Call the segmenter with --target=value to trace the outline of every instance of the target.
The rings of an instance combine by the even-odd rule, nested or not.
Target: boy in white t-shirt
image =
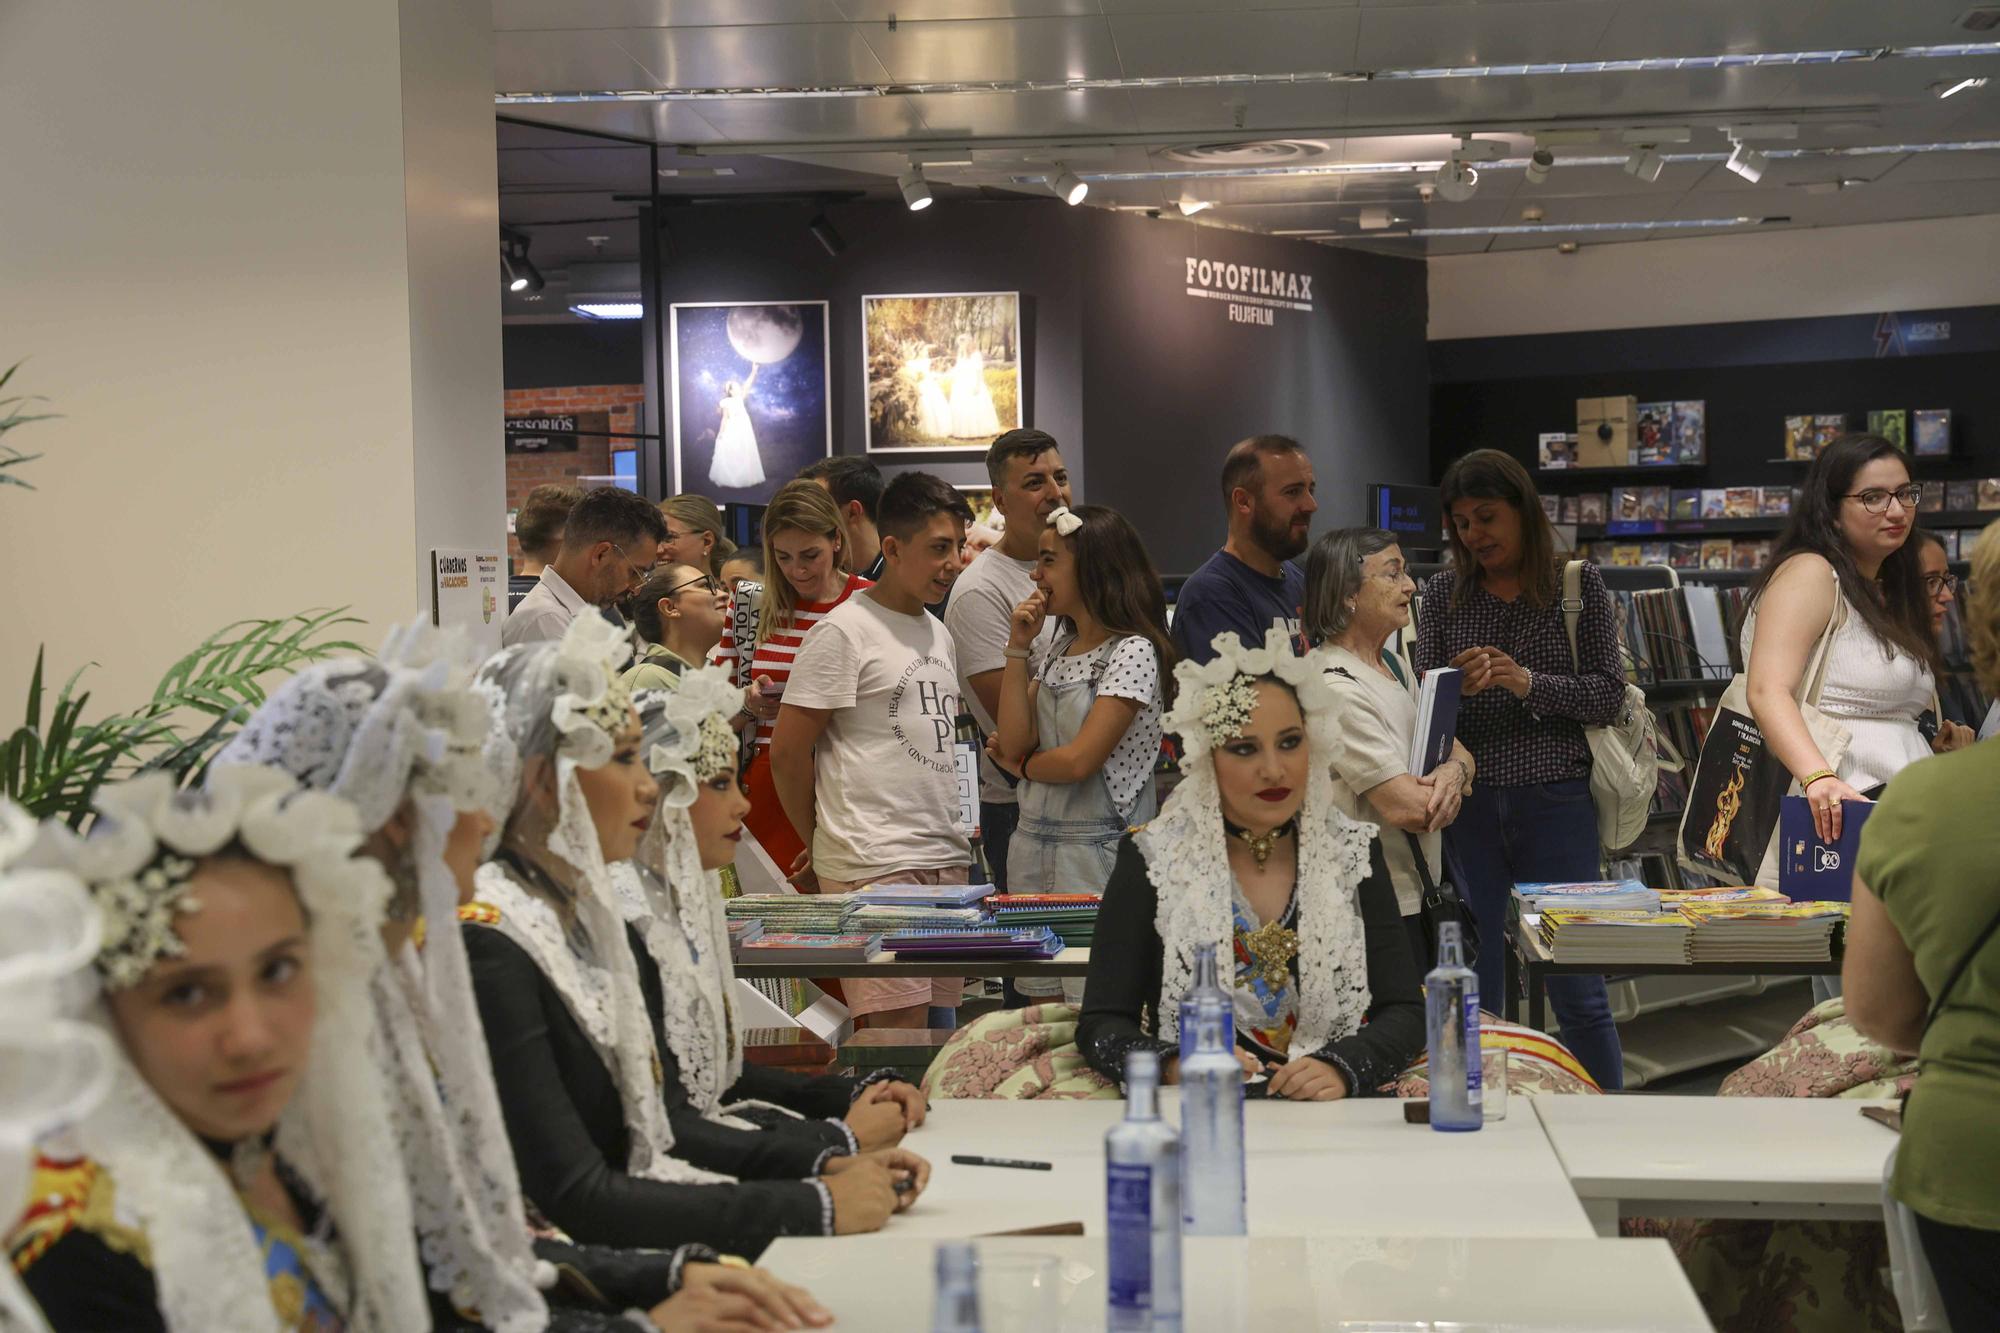
[[[772,778],[787,815],[810,851],[793,873],[819,892],[842,893],[872,882],[966,883],[970,845],[960,826],[954,744],[961,703],[951,636],[924,608],[946,597],[960,569],[959,551],[971,510],[956,490],[929,473],[906,473],[889,482],[876,514],[884,561],[880,582],[850,598],[820,621],[795,658],[771,745]],[[848,980],[841,986],[857,1025],[883,1027],[949,1026],[956,1004],[963,984],[959,978]]]

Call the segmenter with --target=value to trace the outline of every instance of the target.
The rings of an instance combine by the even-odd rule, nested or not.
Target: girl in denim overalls
[[[997,764],[1019,777],[1020,822],[1009,846],[1008,888],[1011,893],[1100,893],[1109,877],[1120,838],[1128,828],[1151,820],[1157,805],[1153,781],[1172,662],[1161,583],[1135,530],[1118,512],[1100,505],[1055,510],[1041,539],[1035,593],[1014,610],[1002,683],[997,732],[988,744]],[[1042,659],[1031,662],[1031,647],[1048,615],[1058,616],[1058,627]],[[1057,982],[1025,980],[1017,984],[1025,995],[1056,995]],[[1081,999],[1081,981],[1073,980],[1061,988],[1073,1004]]]

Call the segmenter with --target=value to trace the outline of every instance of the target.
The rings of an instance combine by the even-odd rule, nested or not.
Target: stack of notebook
[[[883,951],[883,936],[879,934],[857,933],[767,933],[760,938],[746,943],[736,951],[735,962],[754,965],[832,964],[863,963],[875,961]]]
[[[1751,886],[1723,886],[1717,887],[1660,890],[1659,894],[1662,910],[1677,911],[1681,906],[1702,903],[1722,904],[1739,903],[1788,903],[1790,899],[1775,889]]]
[[[1633,909],[1590,909],[1551,908],[1540,913],[1539,934],[1554,963],[1623,964],[1671,964],[1687,962],[1692,923],[1679,914]]]
[[[1679,910],[1694,926],[1688,954],[1691,962],[1768,961],[1818,962],[1831,960],[1834,931],[1845,923],[1848,904],[1831,902],[1765,903],[1688,904]]]
[[[764,924],[761,920],[751,918],[739,918],[726,921],[732,958],[736,956],[743,945],[763,937],[765,929]]]
[[[988,962],[1015,959],[1052,959],[1063,950],[1064,943],[1054,931],[1045,926],[1014,929],[996,926],[953,930],[920,930],[900,932],[887,937],[883,945],[897,954],[897,961]]]
[[[1067,946],[1086,947],[1091,944],[1101,899],[1095,894],[1026,894],[1020,895],[1000,895],[988,900],[995,924],[1012,927],[1045,926],[1055,931]]]
[[[767,931],[797,934],[840,934],[844,928],[844,920],[852,895],[778,893],[746,895],[725,901],[725,913],[728,920],[760,920]]]
[[[1516,884],[1513,889],[1523,912],[1533,912],[1556,908],[1624,911],[1628,910],[1657,911],[1660,905],[1659,891],[1646,887],[1636,879],[1614,881],[1558,883],[1546,882]]]
[[[964,885],[936,885],[885,883],[873,883],[847,896],[857,905],[886,905],[952,908],[970,907],[995,893],[995,886],[989,883]]]
[[[857,899],[847,910],[844,921],[849,930],[888,933],[924,929],[954,929],[978,926],[987,920],[979,907],[931,907],[927,906],[865,903]]]

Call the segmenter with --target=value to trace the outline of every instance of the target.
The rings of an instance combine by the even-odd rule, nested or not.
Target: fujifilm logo
[[[1222,301],[1227,305],[1227,317],[1233,322],[1270,326],[1275,323],[1275,311],[1282,309],[1309,313],[1313,310],[1312,275],[1256,266],[1192,258],[1185,259],[1185,288],[1187,296]]]

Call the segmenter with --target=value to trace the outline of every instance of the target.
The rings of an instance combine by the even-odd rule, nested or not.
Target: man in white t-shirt
[[[873,882],[966,883],[971,848],[960,823],[955,745],[960,690],[950,634],[925,608],[950,593],[960,568],[958,552],[971,511],[957,491],[929,473],[904,473],[888,483],[877,508],[884,566],[880,582],[852,597],[821,619],[795,658],[770,748],[773,782],[786,813],[808,848],[809,863],[792,868],[804,888],[839,894]],[[962,983],[959,978],[851,979],[841,986],[857,1025],[903,1028],[952,1025]]]
[[[957,580],[943,618],[957,654],[958,680],[968,709],[987,736],[997,732],[997,715],[1012,611],[1035,591],[1032,576],[1038,557],[1038,544],[1050,512],[1071,502],[1069,479],[1056,440],[1040,430],[1019,429],[1003,433],[989,449],[986,462],[996,510],[1007,520],[1000,542],[975,558]],[[1006,856],[1018,818],[1018,801],[1012,781],[982,753],[980,757],[980,832],[987,859],[997,888],[1007,892]],[[1054,625],[1051,619],[1037,639],[1036,650],[1045,650]]]

